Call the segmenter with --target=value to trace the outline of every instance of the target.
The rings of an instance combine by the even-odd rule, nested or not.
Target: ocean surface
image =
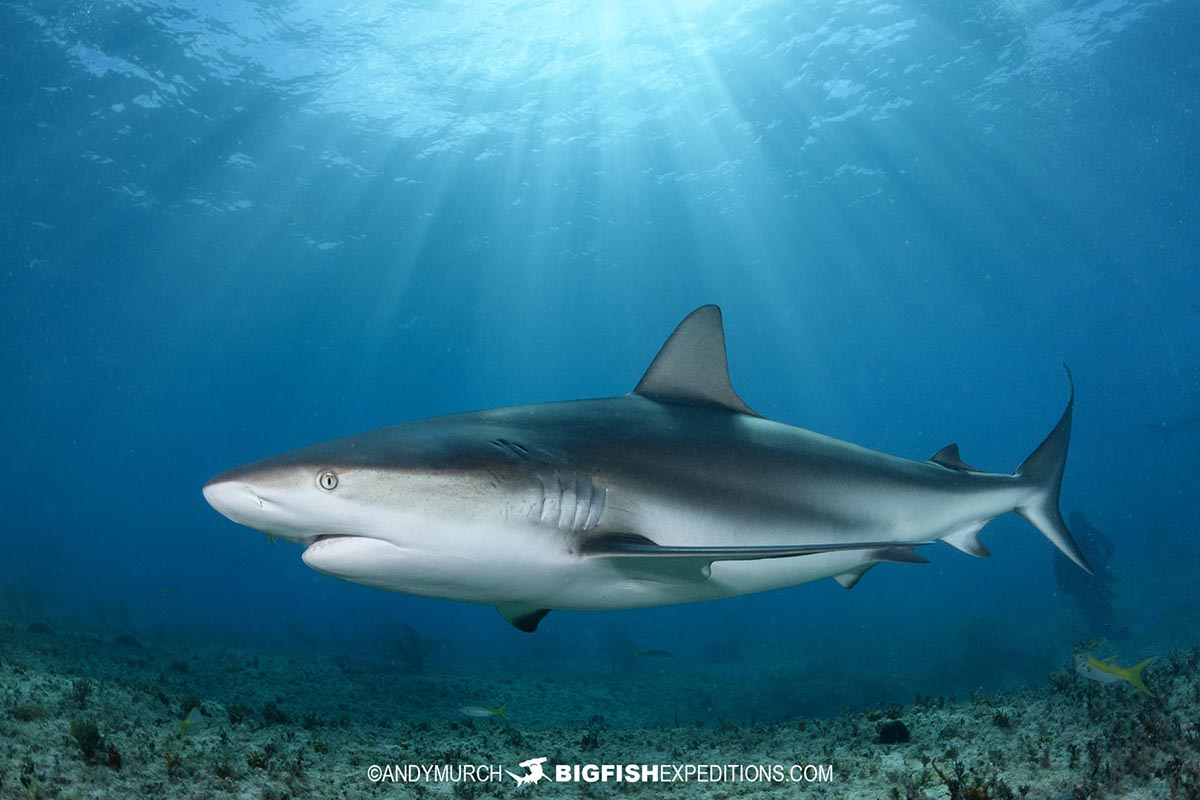
[[[965,697],[1044,684],[1081,643],[1130,663],[1200,642],[1197,452],[1200,444],[1200,118],[1200,5],[1183,0],[1049,0],[717,2],[22,2],[0,5],[0,481],[5,637],[39,622],[83,637],[70,657],[81,676],[114,635],[135,635],[142,646],[258,649],[284,659],[394,665],[407,630],[433,642],[421,674],[527,683],[620,679],[655,692],[615,691],[566,711],[508,707],[529,728],[600,715],[635,729],[670,717],[708,727],[828,717],[921,696]],[[200,489],[217,472],[279,452],[408,420],[507,405],[619,395],[632,389],[672,328],[695,306],[722,306],[733,386],[761,415],[907,458],[923,459],[952,441],[977,468],[1011,473],[1051,429],[1068,399],[1064,361],[1074,373],[1077,405],[1061,505],[1097,576],[1056,565],[1054,547],[1014,513],[986,527],[987,560],[939,544],[923,549],[931,565],[883,564],[849,592],[831,580],[727,600],[629,611],[552,612],[532,636],[512,629],[491,607],[387,593],[336,580],[305,568],[298,547],[230,523],[206,504]],[[420,713],[453,720],[462,704],[505,700],[451,694]],[[287,697],[295,710],[336,689],[300,683]],[[231,704],[215,681],[199,699]],[[671,653],[631,662],[631,648]],[[405,719],[400,699],[381,716]]]

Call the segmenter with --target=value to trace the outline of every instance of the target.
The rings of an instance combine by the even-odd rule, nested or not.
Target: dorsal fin
[[[977,469],[968,465],[961,459],[958,447],[956,443],[952,443],[942,448],[929,459],[930,462],[955,470],[977,472]]]
[[[734,391],[729,376],[721,313],[717,305],[705,305],[696,309],[683,320],[667,340],[633,392],[660,401],[684,404],[718,406],[735,412],[758,416]]]

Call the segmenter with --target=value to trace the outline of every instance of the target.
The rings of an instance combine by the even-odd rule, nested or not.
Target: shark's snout
[[[266,504],[258,492],[250,485],[242,481],[227,478],[223,476],[218,476],[204,484],[203,493],[206,501],[216,510],[234,522],[252,527],[256,527],[266,521]]]
[[[207,482],[202,491],[207,502],[218,512],[233,522],[264,533],[276,538],[307,544],[320,535],[341,533],[345,519],[332,515],[324,491],[313,485],[306,487],[298,475],[284,471],[263,470],[252,464],[222,473]]]

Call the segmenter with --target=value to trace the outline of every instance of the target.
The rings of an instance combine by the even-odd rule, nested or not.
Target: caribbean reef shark
[[[672,333],[632,393],[617,397],[502,408],[412,422],[301,449],[224,472],[206,483],[203,494],[213,507],[234,522],[305,546],[303,561],[319,572],[372,587],[430,597],[493,604],[512,625],[531,633],[551,609],[620,609],[717,599],[832,577],[848,589],[880,562],[926,562],[913,548],[940,540],[974,556],[989,556],[978,534],[990,519],[1012,510],[1022,515],[1079,567],[1091,570],[1060,516],[1059,497],[1070,432],[1074,392],[1055,428],[1013,474],[987,473],[966,465],[952,443],[924,462],[903,459],[760,417],[737,395],[729,379],[721,312],[712,304],[693,311]]]

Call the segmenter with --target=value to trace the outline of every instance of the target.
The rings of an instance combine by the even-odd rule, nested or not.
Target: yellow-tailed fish
[[[194,734],[197,727],[203,724],[203,718],[198,708],[193,707],[186,716],[180,723],[180,732],[179,736],[181,740],[186,737]]]
[[[505,712],[506,704],[495,707],[487,707],[480,705],[467,705],[459,708],[459,712],[466,716],[473,718],[480,718],[499,717],[507,720],[508,718]]]
[[[1076,657],[1076,673],[1083,677],[1103,683],[1115,683],[1123,681],[1128,683],[1147,694],[1152,694],[1142,679],[1142,673],[1145,668],[1157,659],[1156,655],[1130,667],[1121,667],[1116,661],[1116,657],[1112,656],[1101,660],[1090,654],[1081,654]]]

